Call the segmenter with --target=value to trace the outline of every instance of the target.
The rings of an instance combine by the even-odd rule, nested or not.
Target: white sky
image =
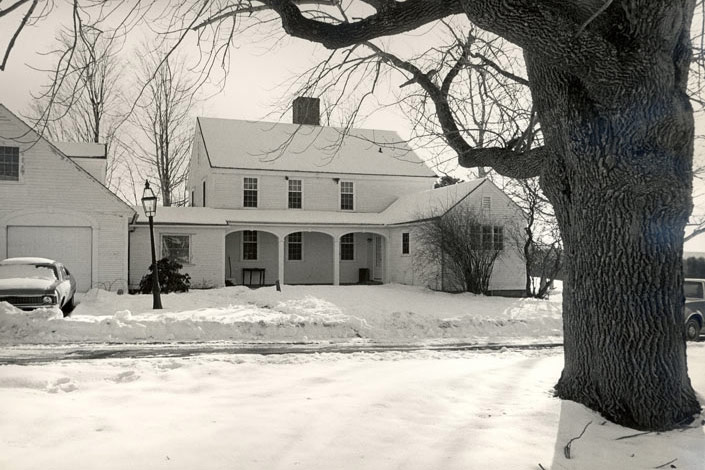
[[[286,87],[296,76],[317,63],[327,53],[323,47],[309,42],[287,37],[273,48],[266,36],[245,34],[238,37],[238,46],[231,49],[230,70],[224,89],[194,107],[193,115],[224,118],[278,121],[290,122],[290,113],[281,117],[282,110],[275,105],[286,95]],[[39,54],[52,49],[59,23],[71,18],[64,4],[60,12],[34,26],[30,26],[23,34],[16,45],[6,71],[0,73],[0,101],[18,114],[26,112],[32,99],[32,93],[37,93],[47,79],[47,74],[32,68],[49,68],[52,64],[47,57]],[[412,127],[397,107],[381,107],[371,115],[357,123],[357,127],[395,130],[404,138],[409,138]],[[428,26],[400,40],[394,40],[395,49],[404,48],[407,52],[426,47],[432,33]],[[380,102],[392,102],[398,86],[406,79],[396,72],[392,79],[378,88],[376,96]],[[694,215],[705,215],[705,181],[697,178],[694,184],[695,205]],[[696,161],[705,166],[705,140],[696,141]],[[705,135],[705,115],[696,115],[696,134]],[[691,241],[687,251],[705,251],[705,240],[694,246]],[[0,44],[6,44],[8,32],[0,27]],[[140,34],[135,31],[129,36],[129,42],[138,43]],[[460,168],[454,174],[467,179],[468,170]],[[368,104],[368,111],[377,104],[372,99]],[[11,24],[12,17],[3,20],[0,24]],[[425,158],[423,149],[416,149]],[[130,50],[132,46],[128,45],[125,50]],[[196,50],[191,44],[190,50]]]

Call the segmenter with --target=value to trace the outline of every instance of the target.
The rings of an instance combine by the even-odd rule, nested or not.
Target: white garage
[[[53,259],[63,263],[76,279],[78,291],[83,292],[88,291],[93,284],[92,271],[92,227],[43,226],[16,226],[8,225],[7,230],[7,257],[14,257],[28,256],[33,257],[43,257]]]

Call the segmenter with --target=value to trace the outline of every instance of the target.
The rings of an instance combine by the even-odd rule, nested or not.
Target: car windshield
[[[57,276],[54,267],[49,265],[21,264],[15,265],[0,265],[0,279],[9,279],[26,278],[37,279],[56,280]]]

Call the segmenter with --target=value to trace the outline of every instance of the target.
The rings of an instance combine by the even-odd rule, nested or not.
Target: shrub
[[[172,261],[167,258],[163,258],[157,262],[158,266],[158,273],[161,292],[167,293],[174,292],[187,292],[190,287],[190,275],[180,273],[182,265],[175,261]],[[147,294],[152,293],[153,263],[149,268],[147,273],[143,277],[140,282],[139,289],[140,293]]]

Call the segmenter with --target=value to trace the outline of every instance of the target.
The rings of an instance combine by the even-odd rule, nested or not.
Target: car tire
[[[685,328],[686,326],[686,341],[698,341],[700,334],[701,326],[696,318],[690,318],[686,323]]]
[[[62,308],[63,313],[64,317],[69,316],[74,309],[75,307],[75,300],[73,294],[70,299],[66,302]]]

